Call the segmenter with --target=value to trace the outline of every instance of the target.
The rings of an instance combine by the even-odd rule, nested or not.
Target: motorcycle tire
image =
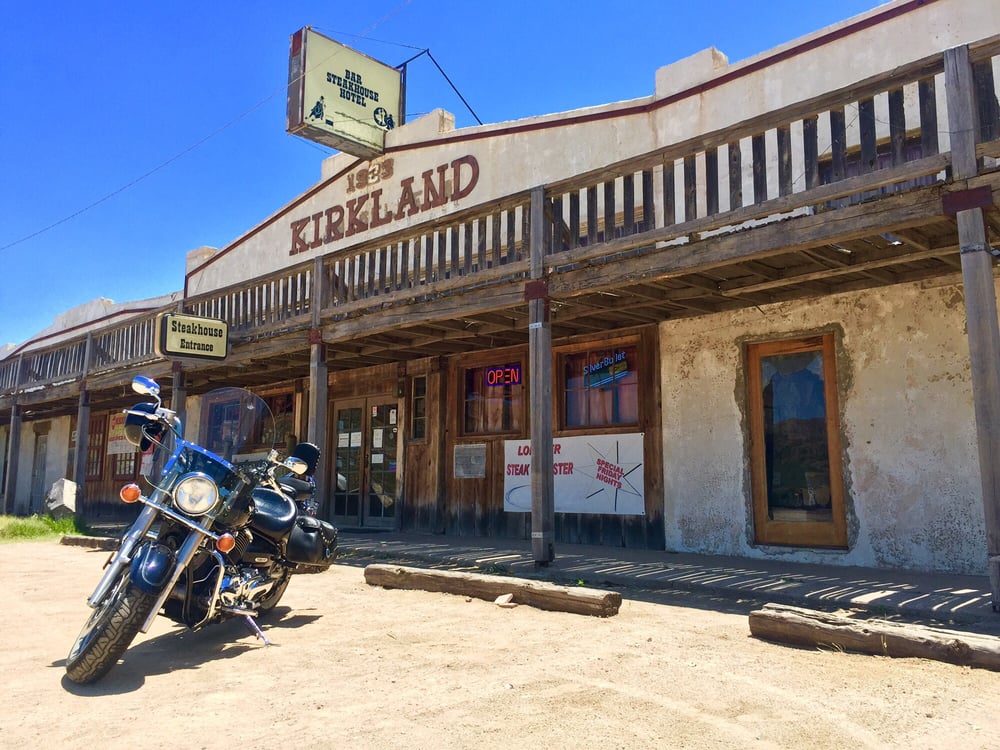
[[[92,612],[76,640],[66,661],[66,673],[69,680],[79,684],[89,684],[101,679],[117,662],[134,639],[156,600],[155,595],[144,593],[132,585],[126,568],[112,586],[105,598]]]
[[[259,601],[257,611],[258,615],[266,615],[274,609],[282,597],[286,590],[291,579],[291,575],[289,571],[285,570],[281,578],[277,581],[269,592]]]

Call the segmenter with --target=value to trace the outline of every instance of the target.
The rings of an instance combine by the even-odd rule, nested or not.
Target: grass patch
[[[42,539],[69,534],[83,533],[78,526],[74,517],[55,519],[50,516],[33,515],[29,517],[0,516],[0,542],[21,541],[35,539]]]

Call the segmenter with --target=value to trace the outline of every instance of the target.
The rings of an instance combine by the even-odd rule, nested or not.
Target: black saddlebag
[[[297,564],[297,572],[323,572],[335,562],[338,530],[327,522],[308,516],[299,516],[290,534],[286,549],[286,557],[288,561]]]

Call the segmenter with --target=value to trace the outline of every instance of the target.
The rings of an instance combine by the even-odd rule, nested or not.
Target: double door
[[[329,514],[335,524],[346,527],[352,526],[382,528],[394,528],[396,524],[398,493],[398,457],[399,417],[398,402],[386,396],[339,401],[334,404],[335,432],[333,437],[336,474],[332,479],[332,507]]]

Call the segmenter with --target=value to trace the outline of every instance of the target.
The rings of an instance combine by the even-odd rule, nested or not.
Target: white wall
[[[57,480],[65,477],[68,464],[71,417],[42,420],[49,424],[45,473],[43,482],[44,488],[42,499],[36,500],[37,508],[30,508],[31,489],[36,435],[35,428],[38,423],[25,420],[21,425],[19,452],[17,463],[17,482],[13,499],[7,499],[8,510],[20,513],[35,512],[44,512],[44,496]]]
[[[799,561],[985,574],[986,548],[963,295],[958,279],[888,287],[661,324],[666,549],[754,557],[781,556]],[[839,331],[838,370],[849,537],[847,552],[753,546],[746,423],[746,392],[742,354],[745,341],[784,338],[821,330]]]

